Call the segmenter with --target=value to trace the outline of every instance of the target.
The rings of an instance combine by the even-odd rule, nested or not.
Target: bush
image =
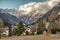
[[[52,28],[51,32],[53,33],[51,34],[56,34],[56,32],[60,32],[60,28]]]

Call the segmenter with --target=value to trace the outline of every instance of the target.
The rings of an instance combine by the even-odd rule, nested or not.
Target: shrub
[[[51,32],[53,33],[51,34],[56,34],[56,32],[60,32],[60,28],[52,28]]]

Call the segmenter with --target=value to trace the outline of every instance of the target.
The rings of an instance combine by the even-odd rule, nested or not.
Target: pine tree
[[[45,23],[44,25],[43,20],[39,19],[38,23],[38,27],[37,32],[38,34],[42,34],[45,29]]]
[[[18,36],[22,34],[24,30],[24,27],[22,22],[20,21],[17,27],[17,31],[16,31]]]
[[[1,40],[1,35],[3,24],[4,26],[2,19],[0,19],[0,38]]]
[[[9,24],[9,36],[12,36],[11,31],[12,31],[11,28],[11,24]]]

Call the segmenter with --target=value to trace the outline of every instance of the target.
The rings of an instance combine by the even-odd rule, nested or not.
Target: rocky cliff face
[[[59,27],[60,27],[60,3],[58,3],[54,8],[49,11],[44,15],[40,18],[44,21],[45,21],[45,24],[49,26],[47,27],[54,27],[52,26]],[[47,23],[49,24],[46,24]]]
[[[2,19],[7,26],[8,23],[13,25],[17,25],[20,20],[16,17],[10,14],[6,13],[0,13],[0,19]]]

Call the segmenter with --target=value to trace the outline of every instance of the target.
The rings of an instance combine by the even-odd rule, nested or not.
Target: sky
[[[3,9],[10,8],[17,8],[22,5],[26,4],[30,2],[42,2],[46,0],[0,0],[0,8],[5,8]]]

